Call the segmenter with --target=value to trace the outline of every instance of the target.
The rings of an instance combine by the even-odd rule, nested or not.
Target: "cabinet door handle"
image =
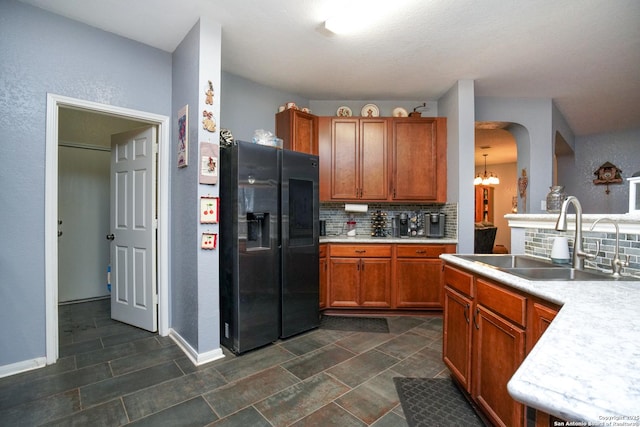
[[[469,324],[470,323],[469,312],[470,305],[467,303],[464,309],[464,316],[467,324]]]
[[[476,308],[473,318],[473,321],[475,328],[479,330],[479,326],[477,322],[477,315],[478,315],[480,311],[479,308]]]
[[[425,254],[426,252],[426,250],[416,250],[416,254]]]
[[[366,253],[366,250],[362,249],[358,249],[360,250],[355,250],[355,252],[359,254]]]

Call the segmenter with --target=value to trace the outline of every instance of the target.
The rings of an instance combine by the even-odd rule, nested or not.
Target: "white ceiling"
[[[316,100],[335,99],[436,101],[459,79],[474,79],[476,96],[531,98],[552,98],[577,136],[640,127],[640,0],[624,0],[349,0],[361,3],[361,8],[379,12],[369,29],[349,36],[328,35],[321,28],[323,22],[346,4],[344,0],[22,0],[22,1],[172,53],[201,15],[222,25],[222,61],[224,70],[263,84]]]

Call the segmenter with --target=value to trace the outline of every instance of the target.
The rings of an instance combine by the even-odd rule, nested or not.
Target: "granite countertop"
[[[435,238],[415,237],[405,238],[383,237],[373,237],[365,235],[357,235],[353,237],[349,237],[345,235],[330,235],[328,236],[321,236],[319,240],[319,244],[326,243],[353,243],[368,244],[375,243],[388,244],[392,243],[411,244],[456,244],[458,243],[457,239],[445,238]]]
[[[508,391],[516,400],[566,420],[592,422],[596,425],[640,425],[640,317],[638,313],[638,301],[640,297],[640,280],[550,282],[526,280],[496,269],[459,258],[452,254],[444,254],[440,257],[446,261],[562,306],[559,313],[508,383]]]

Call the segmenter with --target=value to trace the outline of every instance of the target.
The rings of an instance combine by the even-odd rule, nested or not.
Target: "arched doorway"
[[[479,185],[482,191],[476,191],[476,211],[475,222],[479,226],[491,224],[497,228],[494,246],[503,246],[507,251],[511,252],[511,233],[504,215],[517,212],[518,194],[518,152],[516,139],[509,129],[512,124],[507,122],[475,122],[475,149],[474,160],[476,176],[485,174],[485,160],[487,174],[493,174],[499,178],[500,184]]]

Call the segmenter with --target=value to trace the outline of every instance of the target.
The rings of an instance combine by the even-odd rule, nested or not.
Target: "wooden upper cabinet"
[[[401,201],[421,201],[446,202],[446,118],[394,118],[391,122],[391,172],[392,200]]]
[[[388,175],[387,168],[388,160],[387,124],[386,119],[334,118],[331,124],[331,200],[357,200],[361,201],[374,200],[387,200],[388,194]]]
[[[333,119],[331,129],[332,164],[331,195],[331,199],[357,199],[359,188],[359,119]]]
[[[320,201],[331,201],[332,187],[331,183],[332,181],[332,138],[331,134],[332,124],[332,118],[327,116],[320,116],[318,119],[318,125],[319,133],[318,137],[319,155],[319,197]]]
[[[394,118],[320,117],[318,121],[318,148],[320,155],[320,201],[397,201],[446,203],[446,163],[447,151],[446,118]]]
[[[283,148],[306,153],[318,155],[318,117],[314,115],[295,109],[288,109],[276,114],[276,135],[283,140]]]
[[[360,198],[366,200],[386,200],[388,196],[388,153],[387,130],[387,121],[384,119],[360,119]]]

